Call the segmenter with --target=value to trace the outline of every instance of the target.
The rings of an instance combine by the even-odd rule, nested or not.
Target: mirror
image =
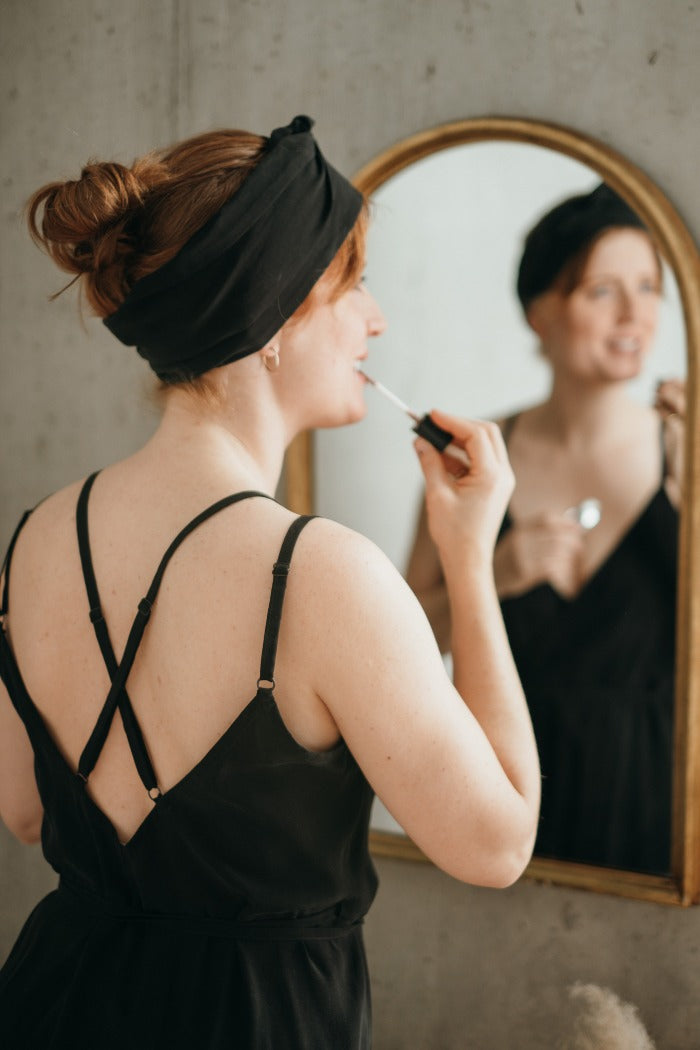
[[[631,395],[649,404],[656,378],[686,373],[686,347],[689,405],[686,429],[685,498],[681,520],[679,585],[677,599],[675,726],[673,770],[672,854],[667,875],[647,874],[535,856],[528,870],[530,877],[654,900],[688,904],[697,898],[700,880],[692,843],[699,829],[697,786],[699,773],[697,673],[690,660],[698,625],[692,535],[699,510],[695,470],[695,369],[700,281],[697,251],[679,216],[649,179],[610,149],[565,129],[529,121],[487,119],[451,124],[417,135],[382,154],[358,174],[356,182],[374,201],[374,220],[369,242],[368,281],[389,320],[389,331],[371,351],[367,370],[420,413],[436,405],[459,414],[498,418],[543,398],[549,379],[512,291],[523,236],[541,214],[563,198],[592,189],[602,179],[625,198],[652,231],[665,262],[663,303],[653,356]],[[368,417],[357,427],[317,434],[291,449],[287,467],[289,503],[341,520],[372,537],[405,572],[420,500],[421,480],[411,447],[408,420],[368,389]],[[373,820],[374,851],[414,859],[421,855],[379,805]]]

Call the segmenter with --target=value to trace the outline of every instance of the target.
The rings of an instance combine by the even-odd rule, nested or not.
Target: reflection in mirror
[[[500,597],[511,640],[533,707],[544,772],[542,831],[537,850],[545,856],[662,874],[670,870],[672,721],[677,491],[662,476],[679,469],[674,457],[682,436],[675,414],[664,428],[653,407],[658,381],[686,375],[684,318],[673,272],[664,264],[659,297],[656,258],[644,234],[633,230],[634,268],[650,269],[653,289],[644,293],[647,317],[626,316],[597,341],[600,357],[577,367],[604,369],[606,382],[571,384],[571,366],[552,368],[563,317],[551,302],[527,323],[514,289],[525,234],[542,215],[565,198],[591,192],[601,181],[596,171],[560,153],[527,143],[487,141],[456,146],[418,161],[385,182],[375,193],[367,281],[388,319],[389,329],[367,362],[367,371],[420,413],[437,406],[454,414],[507,421],[506,435],[517,481],[500,548],[510,565]],[[409,423],[401,413],[368,389],[368,416],[357,428],[315,434],[316,509],[372,537],[403,572],[408,566],[422,498],[422,478],[412,449]],[[412,563],[411,583],[423,601],[443,649],[449,636],[448,611],[437,561],[424,531]],[[546,512],[557,520],[534,534],[550,567],[544,576],[530,567],[517,579],[515,543]],[[619,276],[626,244],[603,237],[585,265]],[[595,317],[606,291],[597,288],[592,271],[572,283],[585,288]],[[572,509],[589,499],[598,500],[600,521],[591,529],[591,515],[577,525]],[[349,490],[338,462],[361,462],[360,482]],[[400,829],[378,803],[373,826],[398,833]],[[550,401],[554,375],[566,395]],[[567,288],[568,306],[584,296]],[[564,570],[550,566],[563,549]],[[683,391],[671,386],[670,399]]]

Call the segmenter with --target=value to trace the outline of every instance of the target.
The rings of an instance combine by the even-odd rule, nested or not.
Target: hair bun
[[[97,315],[104,318],[114,314],[137,282],[169,261],[233,196],[264,154],[267,138],[236,129],[224,129],[195,136],[138,158],[130,167],[112,162],[89,161],[76,181],[53,182],[39,189],[28,201],[28,222],[33,239],[63,270],[71,274]]]
[[[114,310],[129,288],[129,266],[139,239],[135,234],[145,198],[152,189],[167,177],[163,165],[152,156],[138,161],[130,168],[115,162],[90,162],[84,167],[78,180],[50,183],[36,192],[28,202],[28,220],[32,237],[64,271],[78,276],[85,275],[89,301],[99,314],[106,315]]]

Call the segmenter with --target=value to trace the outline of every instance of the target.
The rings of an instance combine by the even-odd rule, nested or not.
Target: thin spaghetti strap
[[[86,783],[98,759],[112,723],[116,709],[122,705],[125,694],[125,685],[154,605],[163,576],[171,558],[184,539],[200,525],[222,509],[241,500],[252,497],[274,499],[266,493],[250,490],[225,497],[200,513],[179,532],[166,551],[160,563],[146,595],[138,604],[138,610],[129,633],[121,662],[115,667],[110,689],[95,726],[82,752],[78,765],[78,776]],[[159,796],[159,791],[155,783],[153,788],[146,788],[155,802]],[[138,767],[137,756],[134,752],[132,739],[127,735],[134,760]]]
[[[669,467],[666,443],[666,427],[664,418],[661,415],[660,420],[659,435],[661,455],[661,486],[666,482],[669,472]]]
[[[15,546],[20,533],[32,511],[27,509],[22,516],[12,536],[2,563],[0,570],[0,575],[3,575],[3,579],[2,596],[0,602],[0,627],[4,625],[4,619],[8,613],[9,603],[9,584],[11,561]]]
[[[9,582],[11,562],[16,542],[23,527],[34,510],[30,509],[24,512],[14,532],[0,569],[0,574],[5,573],[0,604],[0,678],[5,684],[12,704],[25,726],[35,752],[48,741],[53,743],[47,731],[46,726],[36,707],[27,692],[13,652],[10,646],[5,627],[5,620],[9,610]]]
[[[78,543],[82,569],[90,606],[90,618],[93,619],[93,610],[96,615],[101,613],[99,598],[89,543],[87,511],[89,495],[95,480],[99,472],[94,472],[85,481],[80,492],[76,508],[76,520]]]
[[[89,614],[110,679],[114,680],[118,670],[118,665],[102,610],[94,570],[89,542],[88,517],[88,499],[98,471],[87,478],[80,492],[76,510],[76,518],[79,552],[89,605]],[[119,695],[118,704],[128,742],[140,778],[153,802],[158,801],[161,795],[153,767],[139,723],[125,687]]]
[[[302,530],[315,516],[311,515],[297,517],[286,533],[272,571],[273,579],[264,635],[258,683],[258,688],[274,689],[274,672],[282,609],[293,549]]]

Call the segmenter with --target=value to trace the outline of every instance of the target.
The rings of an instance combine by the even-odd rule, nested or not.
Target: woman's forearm
[[[449,571],[448,581],[452,626],[451,645],[454,663],[454,684],[485,732],[506,774],[516,790],[535,811],[539,804],[540,777],[535,741],[528,709],[511,651],[502,617],[491,566],[487,564],[463,566],[461,571]]]

